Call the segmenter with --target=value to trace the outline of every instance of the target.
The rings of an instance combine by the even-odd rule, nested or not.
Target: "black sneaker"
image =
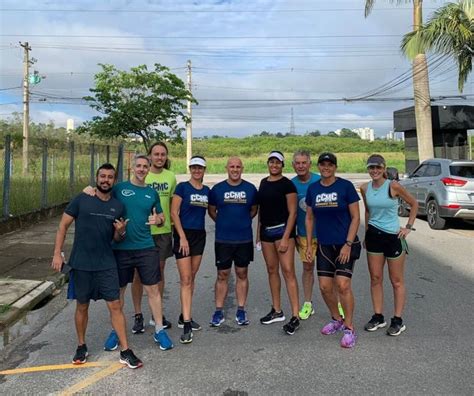
[[[182,344],[186,344],[191,343],[193,339],[193,335],[192,330],[191,332],[185,333],[182,334],[180,338],[180,343]]]
[[[144,366],[141,360],[135,356],[135,355],[131,349],[130,349],[125,350],[120,352],[120,357],[119,359],[120,363],[127,365],[129,368],[134,369]]]
[[[75,364],[82,364],[86,363],[88,354],[87,348],[86,344],[82,344],[77,347],[76,352],[73,358],[72,363]]]
[[[163,316],[162,321],[163,327],[164,329],[168,329],[172,328],[172,323],[165,318],[165,316]]]
[[[364,327],[365,330],[371,332],[378,330],[380,328],[384,328],[387,324],[384,319],[384,316],[380,314],[374,314],[367,324]]]
[[[272,307],[271,311],[265,316],[260,319],[261,324],[268,325],[266,324],[271,324],[276,322],[280,322],[285,320],[285,315],[284,317],[283,311],[278,312],[277,313],[273,307]]]
[[[164,329],[170,329],[172,326],[171,322],[169,322],[163,315],[162,320],[162,324]],[[149,323],[150,326],[155,326],[156,323],[155,322],[153,315],[152,315],[150,320]]]
[[[293,316],[288,323],[283,326],[283,330],[289,335],[293,335],[298,328],[299,328],[300,322],[298,318],[294,316]]]
[[[144,333],[145,330],[144,325],[144,320],[142,312],[134,315],[134,324],[132,328],[132,333],[135,334],[140,333]]]
[[[393,317],[395,318],[391,318],[391,324],[389,328],[387,330],[387,335],[393,336],[397,336],[399,335],[406,330],[406,326],[403,323],[402,319],[397,318]]]
[[[196,322],[191,318],[191,326],[193,331],[198,331],[202,329],[202,327]],[[181,313],[178,320],[178,328],[184,328],[184,321],[183,316]]]

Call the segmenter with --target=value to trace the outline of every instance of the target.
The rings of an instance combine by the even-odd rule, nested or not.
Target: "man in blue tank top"
[[[253,248],[252,220],[257,212],[257,191],[254,185],[242,179],[243,165],[241,160],[237,157],[230,157],[226,166],[228,175],[227,179],[215,185],[210,192],[208,210],[210,217],[216,222],[215,245],[215,255],[217,271],[217,279],[215,285],[215,300],[216,308],[210,322],[212,327],[219,327],[225,320],[223,309],[224,302],[228,289],[228,280],[233,262],[235,264],[236,282],[235,290],[238,302],[238,306],[235,319],[238,325],[248,325],[249,321],[245,309],[248,292],[248,266],[253,259]]]
[[[309,151],[305,150],[301,150],[294,153],[292,164],[297,175],[291,179],[297,190],[297,197],[298,201],[297,212],[297,233],[296,246],[303,264],[302,280],[304,295],[304,302],[299,312],[300,319],[305,320],[314,314],[314,309],[312,299],[314,280],[314,272],[315,262],[314,260],[317,248],[316,230],[313,228],[312,249],[312,258],[310,262],[306,257],[307,250],[306,229],[305,223],[306,215],[306,195],[309,185],[321,179],[319,175],[310,171],[311,163],[311,159]]]

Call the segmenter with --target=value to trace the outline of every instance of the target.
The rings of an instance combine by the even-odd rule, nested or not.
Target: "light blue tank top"
[[[366,195],[366,200],[369,212],[369,224],[385,232],[393,234],[398,234],[400,227],[398,216],[398,198],[391,198],[389,194],[390,181],[386,180],[380,188],[376,189],[372,187],[372,182],[368,183]]]

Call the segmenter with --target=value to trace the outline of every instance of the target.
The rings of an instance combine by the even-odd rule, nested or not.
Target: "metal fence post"
[[[117,180],[118,182],[122,182],[123,180],[123,165],[124,157],[124,145],[125,144],[121,143],[118,148],[117,170]]]
[[[48,192],[47,185],[48,181],[47,174],[48,152],[48,143],[47,139],[42,139],[42,146],[43,144],[42,153],[42,170],[41,193],[41,208],[46,208],[48,203],[48,195],[47,197]]]
[[[10,192],[11,158],[11,135],[6,135],[4,143],[4,169],[3,192],[3,205],[2,212],[3,218],[9,218],[9,204]]]
[[[70,195],[71,199],[74,195],[75,183],[75,178],[74,159],[75,149],[74,145],[74,141],[71,140],[69,143],[69,151],[70,157],[69,162],[70,160],[69,167],[69,179]]]
[[[90,146],[90,181],[89,185],[94,186],[95,184],[95,163],[94,165],[95,159],[95,147],[93,142]]]

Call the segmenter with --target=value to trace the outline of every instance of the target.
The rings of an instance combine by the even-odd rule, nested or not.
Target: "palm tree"
[[[432,130],[431,109],[429,83],[427,59],[425,53],[421,51],[413,58],[412,68],[415,112],[419,160],[420,162],[434,157]],[[413,2],[413,11],[414,31],[417,31],[422,25],[422,4],[423,0],[405,0],[404,2]],[[369,15],[375,3],[375,0],[365,0],[365,18]],[[390,2],[396,2],[397,5],[403,2],[401,0],[390,0]]]
[[[449,3],[437,10],[429,20],[418,30],[407,34],[403,37],[401,48],[407,57],[413,59],[418,53],[431,50],[444,55],[452,56],[455,60],[458,66],[458,88],[461,93],[472,69],[472,59],[474,52],[474,0],[461,0],[456,3]]]

